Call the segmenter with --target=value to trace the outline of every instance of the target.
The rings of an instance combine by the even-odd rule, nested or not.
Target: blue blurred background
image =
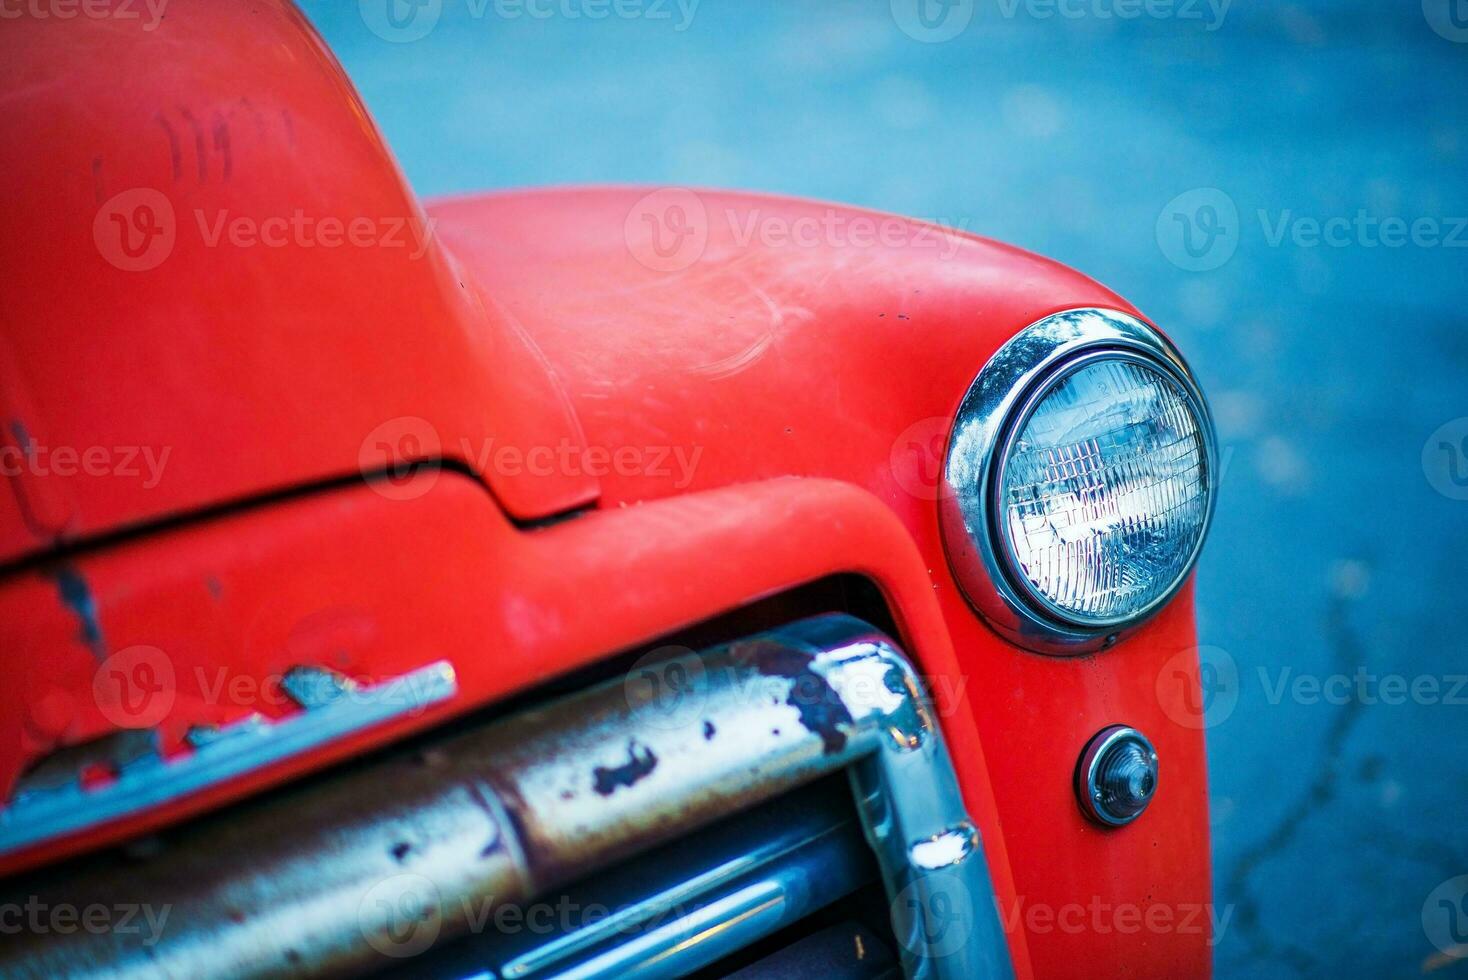
[[[348,69],[421,195],[564,182],[718,185],[811,196],[926,217],[1029,248],[1079,268],[1128,297],[1179,340],[1213,400],[1225,462],[1219,515],[1200,569],[1200,630],[1210,682],[1209,745],[1217,904],[1233,908],[1215,955],[1221,977],[1468,975],[1468,961],[1440,957],[1428,893],[1468,869],[1468,689],[1460,628],[1468,593],[1468,107],[1468,0],[1338,0],[1286,3],[1159,0],[1123,20],[1110,0],[993,0],[831,0],[624,0],[638,15],[592,20],[579,0],[538,0],[549,16],[502,17],[491,0],[417,0],[384,22],[379,1],[307,0],[304,6]],[[1290,687],[1298,677],[1350,679],[1344,699]],[[1310,224],[1338,218],[1327,242]],[[1419,691],[1399,700],[1391,674]]]

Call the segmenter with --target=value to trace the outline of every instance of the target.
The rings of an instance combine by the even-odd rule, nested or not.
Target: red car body
[[[137,815],[7,855],[6,874],[92,850],[230,803],[685,628],[835,574],[861,575],[880,588],[902,642],[929,680],[968,806],[982,832],[1018,976],[1208,976],[1209,929],[1100,929],[1024,914],[1030,907],[1206,907],[1211,895],[1204,738],[1159,698],[1159,677],[1198,687],[1191,585],[1152,621],[1110,650],[1069,659],[1022,651],[988,629],[965,601],[946,562],[936,505],[944,428],[980,367],[1015,332],[1055,311],[1097,306],[1140,315],[1110,290],[1061,265],[992,241],[854,209],[752,194],[599,187],[486,194],[419,203],[343,70],[304,17],[287,3],[176,3],[152,32],[99,18],[24,18],[3,25],[0,169],[9,186],[0,235],[7,276],[0,347],[0,409],[8,452],[49,463],[9,468],[0,500],[0,801],[42,760],[117,732],[117,709],[98,697],[99,664],[134,648],[165,650],[175,676],[157,726],[164,757],[184,753],[190,728],[297,711],[271,685],[291,665],[313,661],[362,679],[390,678],[443,659],[457,671],[457,694],[434,707]],[[1072,796],[1075,758],[1092,734],[1120,720],[1147,732],[1164,762],[1163,785],[1145,819],[1117,834],[1086,822]],[[294,216],[370,219],[372,248],[282,230],[277,246],[231,244],[239,217],[263,235]],[[740,234],[754,220],[794,230],[832,220],[878,233],[860,244]],[[696,208],[692,262],[667,251],[654,207]],[[161,196],[172,221],[133,220]],[[242,693],[222,700],[205,688],[222,676]]]

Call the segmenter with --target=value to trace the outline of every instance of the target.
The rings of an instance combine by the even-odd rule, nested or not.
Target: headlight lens
[[[1205,447],[1199,421],[1184,389],[1169,375],[1135,357],[1102,353],[1064,368],[1033,397],[1005,448],[994,510],[1010,573],[1044,607],[1065,620],[1089,627],[1124,623],[1166,596],[1188,571],[1205,526],[1208,498]]]

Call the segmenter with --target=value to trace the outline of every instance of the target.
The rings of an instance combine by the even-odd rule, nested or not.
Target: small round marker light
[[[1131,823],[1146,809],[1156,792],[1158,775],[1158,756],[1150,741],[1135,729],[1120,724],[1104,729],[1092,738],[1082,753],[1076,769],[1076,792],[1082,812],[1091,820],[1106,827],[1119,827]]]

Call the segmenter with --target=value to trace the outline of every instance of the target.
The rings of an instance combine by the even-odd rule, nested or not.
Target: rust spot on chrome
[[[599,795],[609,796],[620,787],[630,787],[651,773],[656,767],[658,760],[652,749],[634,740],[628,742],[628,762],[615,767],[597,767],[593,770],[594,788]]]
[[[763,640],[735,644],[731,649],[731,656],[738,662],[752,667],[763,675],[786,678],[792,681],[785,703],[796,709],[802,726],[821,737],[824,750],[828,754],[841,751],[847,743],[847,735],[839,726],[852,726],[853,720],[845,704],[822,676],[811,669],[812,658],[809,654],[784,644]]]

